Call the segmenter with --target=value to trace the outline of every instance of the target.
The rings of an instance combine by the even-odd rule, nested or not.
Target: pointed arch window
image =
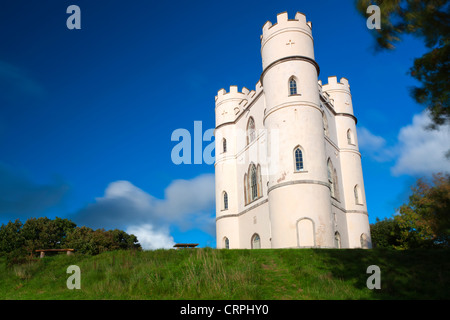
[[[254,139],[255,141],[255,123],[253,117],[250,117],[250,118],[247,125],[247,145],[251,143]]]
[[[256,166],[252,163],[249,167],[248,172],[244,176],[244,197],[246,205],[259,198],[262,196],[262,186],[261,167],[260,165]]]
[[[229,240],[226,236],[224,239],[224,247],[225,249],[229,249]]]
[[[294,150],[295,172],[296,171],[303,171],[304,167],[303,158],[303,153],[300,147],[296,147]]]
[[[289,81],[289,94],[292,95],[296,95],[297,93],[297,83],[294,77],[291,77]]]
[[[257,171],[255,166],[253,165],[251,168],[251,175],[250,173],[251,179],[251,200],[255,200],[258,196],[258,186]]]
[[[333,179],[334,177],[334,169],[332,163],[330,159],[328,159],[327,164],[327,172],[328,180],[330,184],[331,194],[332,197],[335,197],[335,182],[334,184],[335,179]]]
[[[248,181],[248,177],[247,173],[245,173],[244,178],[244,197],[246,206],[250,201],[249,198],[249,191],[248,193],[249,188]]]
[[[348,128],[347,135],[347,140],[348,144],[354,144],[353,142],[353,138],[352,131],[349,129]]]
[[[336,231],[335,234],[335,247],[337,248],[341,248],[341,239],[340,235],[338,231]]]
[[[336,169],[334,169],[333,172],[333,189],[334,197],[337,199],[339,199],[339,195],[338,180]]]
[[[355,203],[358,204],[362,204],[361,193],[359,185],[355,185],[354,190]]]
[[[252,249],[260,249],[261,247],[260,238],[258,234],[254,234],[252,237],[251,244]]]
[[[360,237],[361,248],[366,249],[370,248],[369,247],[369,240],[368,236],[364,233],[362,233]]]
[[[329,137],[329,129],[328,124],[327,117],[324,111],[322,114],[323,122],[324,132],[325,136]]]
[[[228,196],[227,192],[224,191],[223,194],[223,210],[228,210]]]

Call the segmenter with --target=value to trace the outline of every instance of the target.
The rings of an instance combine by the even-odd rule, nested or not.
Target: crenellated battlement
[[[286,31],[286,29],[300,29],[304,32],[310,35],[312,34],[312,23],[306,20],[306,16],[301,12],[297,12],[294,19],[288,19],[288,12],[282,12],[277,15],[277,22],[273,25],[271,21],[267,21],[262,28],[261,42],[265,41],[275,34],[282,31]]]
[[[249,104],[257,94],[262,91],[262,86],[259,80],[256,85],[254,90],[250,90],[244,86],[241,91],[238,91],[238,87],[234,85],[230,86],[228,93],[224,88],[219,90],[215,98],[216,107],[223,103],[223,102],[228,101],[234,99],[238,99],[242,101],[236,101],[240,107],[245,107],[245,105]]]
[[[350,92],[350,86],[347,78],[342,77],[338,83],[337,78],[336,76],[330,76],[332,77],[328,77],[328,83],[326,84],[321,84],[323,91],[340,90],[344,90]]]

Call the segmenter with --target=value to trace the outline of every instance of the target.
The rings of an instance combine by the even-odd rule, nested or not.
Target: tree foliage
[[[123,231],[118,229],[106,231],[103,229],[94,230],[84,226],[83,227],[74,229],[68,236],[67,241],[68,246],[77,250],[77,252],[94,255],[106,251],[122,249],[141,249],[136,236],[130,235]]]
[[[398,210],[398,213],[392,218],[386,219],[381,221],[377,219],[377,223],[371,225],[372,240],[378,247],[390,247],[400,249],[442,247],[448,247],[450,244],[450,175],[441,173],[433,175],[431,181],[423,178],[418,179],[416,183],[412,187],[412,194],[410,195],[408,203],[403,204]]]
[[[423,40],[426,47],[430,50],[421,57],[416,58],[413,65],[409,71],[410,75],[420,82],[422,86],[412,88],[411,93],[414,99],[419,103],[425,105],[430,112],[433,123],[432,128],[437,128],[437,126],[450,123],[449,96],[449,87],[448,76],[450,69],[449,61],[450,53],[450,0],[371,0],[356,0],[356,7],[363,16],[367,17],[366,11],[369,5],[379,5],[381,14],[381,29],[375,29],[376,49],[395,49],[395,43],[400,41],[405,34],[410,34]]]
[[[118,229],[105,231],[104,229],[100,229],[94,230],[85,226],[77,227],[75,223],[69,220],[56,217],[54,220],[44,217],[39,218],[29,218],[24,224],[19,220],[11,221],[6,224],[2,224],[0,228],[0,254],[6,254],[11,263],[22,262],[26,256],[33,257],[36,249],[62,249],[71,248],[81,253],[93,255],[106,251],[124,249],[142,249],[136,236],[130,235],[123,231]]]
[[[386,218],[382,221],[378,217],[375,224],[370,224],[371,232],[371,236],[374,247],[381,248],[396,248],[399,244],[398,236],[399,234],[399,226],[393,218]]]

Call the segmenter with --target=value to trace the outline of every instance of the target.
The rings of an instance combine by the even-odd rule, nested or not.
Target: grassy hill
[[[141,252],[127,251],[106,252],[97,256],[72,255],[68,256],[62,254],[37,260],[31,264],[7,268],[5,259],[0,257],[0,299],[276,299],[450,299],[450,250],[413,250],[409,251],[308,249],[250,250],[221,250],[203,248],[198,249],[145,251]],[[79,265],[81,272],[81,290],[67,290],[66,281],[69,276],[66,272],[68,265]],[[381,290],[369,290],[366,286],[367,278],[371,275],[366,272],[368,265],[378,265],[381,270]]]

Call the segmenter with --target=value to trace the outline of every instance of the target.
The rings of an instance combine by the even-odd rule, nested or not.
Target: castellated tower
[[[328,83],[323,85],[318,79],[320,69],[315,59],[311,24],[302,13],[297,13],[294,19],[289,19],[286,12],[277,15],[277,23],[265,22],[261,37],[262,73],[253,91],[244,87],[240,92],[236,86],[231,86],[228,92],[224,89],[219,90],[216,99],[216,161],[215,165],[216,183],[216,227],[218,248],[371,248],[371,243],[361,164],[356,135],[356,121],[353,110],[348,80],[343,78],[338,82],[336,77],[328,77]]]

